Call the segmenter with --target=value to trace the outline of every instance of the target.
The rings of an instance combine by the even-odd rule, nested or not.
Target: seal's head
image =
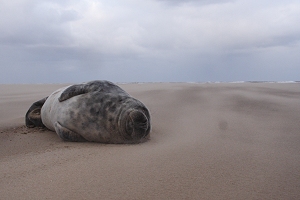
[[[142,142],[145,139],[147,139],[150,131],[151,126],[150,125],[150,116],[148,112],[146,112],[146,113],[141,110],[135,109],[129,109],[124,113],[122,118],[120,119],[121,121],[121,127],[120,125],[121,130],[120,130],[123,137],[127,139],[129,141],[134,143],[138,142]]]

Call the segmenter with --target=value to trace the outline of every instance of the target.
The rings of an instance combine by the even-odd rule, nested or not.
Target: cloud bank
[[[1,83],[39,83],[78,82],[96,79],[106,79],[118,82],[179,81],[226,81],[257,80],[266,81],[299,80],[300,67],[300,2],[291,0],[283,1],[277,0],[273,1],[267,0],[258,1],[234,0],[221,1],[191,0],[187,1],[153,0],[138,1],[134,0],[115,1],[81,0],[66,1],[50,0],[15,0],[13,1],[0,1],[0,21]]]

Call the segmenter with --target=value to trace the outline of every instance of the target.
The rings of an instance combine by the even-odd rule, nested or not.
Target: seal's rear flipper
[[[46,97],[34,103],[33,103],[29,109],[26,114],[25,119],[26,126],[30,128],[37,127],[45,127],[43,123],[42,124],[41,113],[41,109],[48,97]]]
[[[72,131],[67,128],[62,126],[59,122],[55,122],[55,130],[56,132],[60,137],[62,139],[65,141],[76,142],[82,142],[86,141],[82,136],[77,133]]]

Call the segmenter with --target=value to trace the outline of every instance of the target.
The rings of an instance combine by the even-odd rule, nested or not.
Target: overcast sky
[[[116,82],[195,82],[218,81],[281,81],[300,80],[300,0],[294,0],[117,0],[0,0],[0,83],[68,83],[80,82],[98,79],[104,79]]]

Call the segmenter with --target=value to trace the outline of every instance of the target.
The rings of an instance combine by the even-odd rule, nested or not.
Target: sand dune
[[[95,143],[76,143],[64,142],[53,132],[37,128],[29,129],[24,126],[24,115],[33,102],[46,96],[63,85],[0,85],[0,190],[1,199],[300,199],[300,83],[246,83],[224,84],[152,83],[145,84],[129,84],[121,85],[128,93],[142,101],[150,110],[152,117],[152,130],[150,140],[145,143],[134,145],[111,145]]]

